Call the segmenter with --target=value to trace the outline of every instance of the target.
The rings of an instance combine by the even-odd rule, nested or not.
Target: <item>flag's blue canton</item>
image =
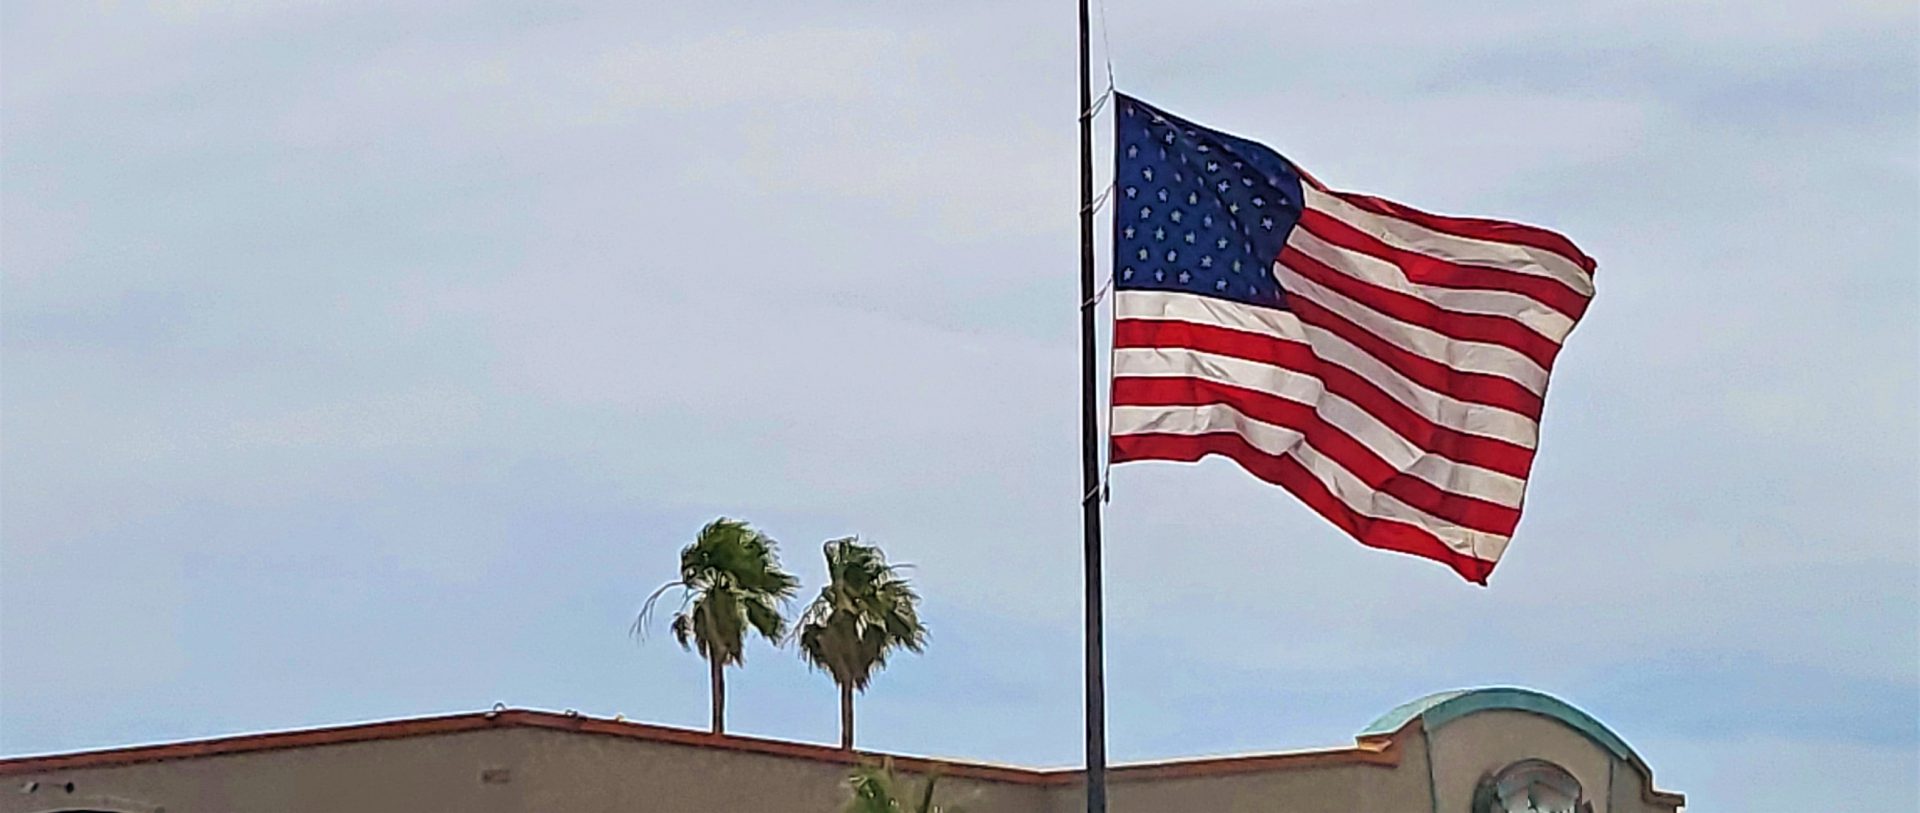
[[[1265,146],[1188,122],[1132,98],[1116,94],[1116,172],[1113,192],[1115,284],[1117,288],[1182,291],[1272,307],[1286,307],[1285,295],[1271,269],[1303,207],[1300,176],[1289,162]]]

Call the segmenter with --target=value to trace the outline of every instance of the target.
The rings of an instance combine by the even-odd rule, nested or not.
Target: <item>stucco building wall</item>
[[[371,813],[573,811],[577,813],[655,811],[838,811],[845,803],[849,764],[531,728],[495,729],[48,772],[10,784],[18,792],[29,780],[40,783],[33,793],[0,793],[0,812],[29,813],[92,808],[120,813],[211,811],[273,811],[277,813]],[[941,780],[942,797],[965,798],[968,810],[980,813],[1030,813],[1044,809],[1051,787],[948,776]]]
[[[1431,809],[1424,737],[1416,728],[1395,742],[1396,764],[1347,763],[1311,764],[1255,770],[1199,770],[1182,775],[1178,770],[1154,769],[1148,777],[1130,778],[1123,769],[1110,781],[1110,813],[1167,813],[1171,811],[1207,811],[1211,813],[1354,813],[1358,811],[1404,811],[1428,813]],[[1085,813],[1084,791],[1076,782],[1054,790],[1050,813]]]
[[[523,762],[525,779],[515,776],[528,811],[561,810],[595,813],[602,811],[814,811],[836,813],[846,804],[849,765],[816,760],[609,738],[588,737],[557,731],[521,731],[527,752]],[[1042,810],[1049,788],[1036,784],[988,781],[961,776],[943,776],[938,784],[941,800],[964,799],[966,810],[981,813],[1031,813]],[[902,771],[917,788],[919,776]]]
[[[879,757],[818,746],[533,711],[500,711],[0,761],[0,813],[254,811],[277,813],[370,813],[570,811],[779,811],[837,813],[848,798],[847,776],[856,764]],[[1239,813],[1470,813],[1480,783],[1516,763],[1542,759],[1576,780],[1594,813],[1675,813],[1684,798],[1651,789],[1649,770],[1618,736],[1583,713],[1551,697],[1515,688],[1439,693],[1395,708],[1345,748],[1118,766],[1108,775],[1111,813],[1203,810]],[[892,760],[904,778],[939,771],[942,801],[961,803],[969,813],[1078,813],[1084,809],[1081,773],[899,757]]]
[[[8,813],[40,813],[51,810],[96,809],[118,813],[189,813],[193,811],[283,811],[287,813],[333,813],[337,811],[465,810],[475,813],[510,813],[523,810],[510,788],[481,784],[476,766],[509,763],[519,755],[513,731],[470,732],[172,760],[125,765],[40,772],[0,785],[0,809]],[[27,782],[39,783],[33,792],[25,792]]]
[[[1441,802],[1437,813],[1472,813],[1469,807],[1476,785],[1486,776],[1525,759],[1542,759],[1556,764],[1575,776],[1589,799],[1604,800],[1614,757],[1582,734],[1556,721],[1525,712],[1513,711],[1488,711],[1457,719],[1431,734],[1436,793]],[[1596,803],[1595,808],[1606,813],[1641,813],[1641,807],[1607,809]]]

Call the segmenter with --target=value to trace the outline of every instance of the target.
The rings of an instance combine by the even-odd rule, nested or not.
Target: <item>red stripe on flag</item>
[[[1307,344],[1266,335],[1206,324],[1174,320],[1123,318],[1115,322],[1114,347],[1119,348],[1189,348],[1312,373],[1322,362]]]
[[[1305,209],[1297,225],[1326,243],[1393,263],[1415,284],[1460,290],[1493,290],[1523,295],[1576,320],[1584,314],[1591,298],[1552,278],[1495,268],[1458,263],[1390,245],[1336,218],[1314,209]]]
[[[1459,370],[1401,348],[1302,296],[1288,296],[1287,307],[1304,323],[1325,329],[1370,355],[1401,375],[1430,390],[1459,400],[1506,409],[1538,422],[1543,407],[1542,398],[1514,381],[1497,375]]]
[[[1320,480],[1290,457],[1268,455],[1252,447],[1245,439],[1230,432],[1197,436],[1158,434],[1123,435],[1112,437],[1112,459],[1115,463],[1143,460],[1193,462],[1213,453],[1235,461],[1254,476],[1287,489],[1316,512],[1368,547],[1405,553],[1441,562],[1472,582],[1485,585],[1495,563],[1462,554],[1449,547],[1431,533],[1408,523],[1356,514],[1342,502]]]
[[[1124,377],[1113,380],[1114,406],[1185,406],[1226,405],[1255,420],[1303,432],[1305,442],[1376,491],[1383,492],[1420,511],[1465,528],[1510,537],[1519,519],[1519,511],[1496,503],[1442,489],[1414,475],[1403,473],[1343,430],[1327,422],[1312,406],[1261,392],[1196,378]]]
[[[1351,205],[1382,216],[1392,217],[1455,236],[1501,243],[1529,246],[1551,252],[1574,264],[1591,276],[1597,267],[1595,261],[1583,253],[1568,238],[1549,230],[1517,223],[1487,219],[1438,215],[1372,196],[1357,193],[1329,192]]]
[[[1343,367],[1319,359],[1306,344],[1225,328],[1168,320],[1122,319],[1115,323],[1115,348],[1184,348],[1282,367],[1319,378],[1329,392],[1349,401],[1416,446],[1443,457],[1523,479],[1527,477],[1534,455],[1534,450],[1499,439],[1465,433],[1432,422],[1363,377]]]
[[[1499,345],[1521,353],[1544,369],[1549,369],[1561,346],[1520,323],[1506,317],[1446,310],[1425,299],[1382,287],[1339,271],[1289,245],[1281,251],[1279,262],[1290,270],[1349,299],[1396,320],[1433,330],[1453,339]]]

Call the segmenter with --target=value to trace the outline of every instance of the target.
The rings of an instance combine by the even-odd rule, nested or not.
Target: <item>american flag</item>
[[[1263,145],[1191,123],[1133,98],[1116,95],[1116,173],[1113,190],[1115,315],[1110,459],[1194,461],[1217,454],[1287,491],[1365,545],[1438,560],[1473,582],[1484,585],[1519,521],[1552,362],[1593,295],[1594,262],[1564,237],[1539,228],[1490,220],[1433,215],[1370,196],[1332,191]]]

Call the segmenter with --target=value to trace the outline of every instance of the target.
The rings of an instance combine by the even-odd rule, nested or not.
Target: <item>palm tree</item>
[[[890,759],[879,766],[869,764],[860,766],[849,779],[854,794],[843,813],[963,813],[962,809],[953,805],[935,805],[933,801],[938,777],[936,773],[928,775],[911,807],[902,796],[908,791],[899,783]]]
[[[648,597],[632,628],[635,635],[642,635],[657,601],[666,591],[678,588],[683,598],[671,621],[669,629],[683,648],[697,651],[709,664],[713,734],[724,733],[725,712],[725,667],[743,663],[745,638],[749,629],[777,645],[786,633],[786,621],[781,611],[783,604],[791,600],[799,587],[797,579],[780,568],[775,541],[743,521],[721,517],[703,527],[694,541],[680,552],[680,578],[665,584]]]
[[[883,553],[875,546],[861,544],[856,536],[828,541],[824,547],[829,582],[799,619],[798,639],[801,656],[813,667],[828,671],[840,689],[841,749],[852,749],[854,726],[853,710],[854,692],[866,690],[873,675],[885,666],[892,650],[903,648],[916,653],[922,652],[927,633],[917,614],[918,595],[899,571],[899,566],[887,564]]]

